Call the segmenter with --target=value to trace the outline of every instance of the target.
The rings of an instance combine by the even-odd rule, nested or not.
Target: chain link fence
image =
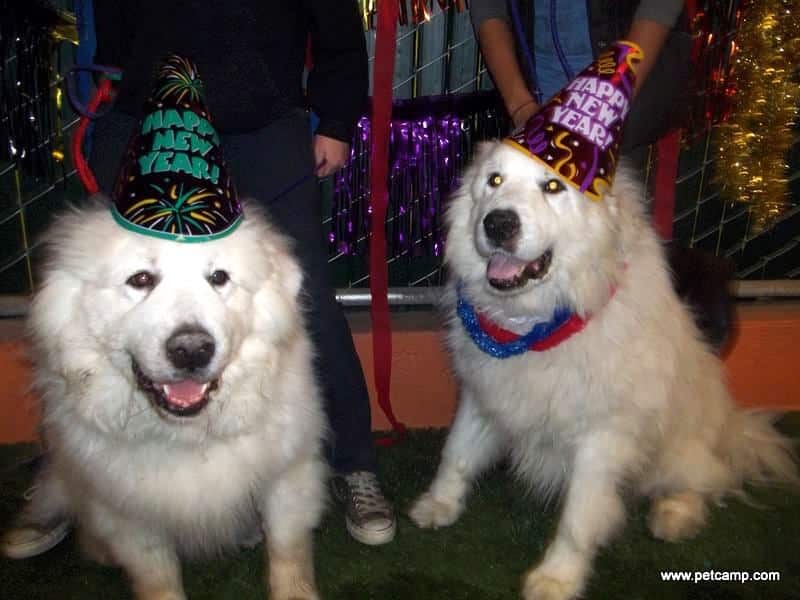
[[[750,205],[727,198],[714,181],[714,148],[717,129],[713,128],[698,139],[685,142],[680,159],[678,176],[676,180],[676,200],[673,230],[674,238],[683,245],[696,247],[730,259],[735,266],[737,279],[800,279],[800,133],[796,136],[787,158],[789,169],[790,205],[781,216],[771,223],[766,229],[762,229],[754,217]]]
[[[64,207],[66,199],[80,197],[81,189],[76,179],[67,141],[78,120],[65,99],[62,76],[73,64],[73,48],[67,44],[55,42],[51,35],[39,29],[21,29],[14,27],[8,11],[4,10],[0,24],[0,294],[22,294],[30,292],[34,285],[37,241],[53,214]]]

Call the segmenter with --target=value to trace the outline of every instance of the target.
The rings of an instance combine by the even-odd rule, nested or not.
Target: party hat
[[[542,163],[563,180],[577,189],[590,199],[599,200],[604,192],[612,183],[617,164],[622,133],[632,97],[636,74],[636,64],[642,60],[643,53],[639,46],[629,41],[618,41],[605,51],[573,80],[543,105],[539,111],[531,117],[520,132],[503,141]]]
[[[204,99],[204,89],[195,64],[185,57],[170,54],[159,67],[154,87],[144,106],[144,115],[128,146],[112,196],[112,213],[119,224],[135,232],[181,242],[207,241],[228,235],[237,227],[242,218],[242,209],[222,154],[219,138]]]

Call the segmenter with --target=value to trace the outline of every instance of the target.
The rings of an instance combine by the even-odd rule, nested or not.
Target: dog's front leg
[[[495,461],[505,446],[502,437],[493,424],[481,414],[471,392],[462,389],[458,410],[442,454],[441,462],[433,482],[428,491],[418,498],[408,514],[418,526],[424,528],[434,528],[448,526],[455,522],[464,510],[466,497],[472,482],[481,472]]]
[[[123,567],[131,578],[135,596],[137,600],[186,600],[181,581],[181,574],[179,561],[173,547],[154,541],[143,547],[145,555],[127,561],[127,565],[123,563]]]
[[[314,579],[312,543],[312,530],[317,526],[323,509],[325,466],[315,457],[293,466],[276,482],[269,488],[262,513],[266,544],[265,559],[270,600],[315,600],[319,598]]]
[[[139,600],[185,600],[178,557],[174,547],[168,540],[155,532],[148,529],[144,523],[129,520],[95,505],[85,514],[87,530],[82,532],[84,546],[92,554],[100,553],[104,562],[110,562],[122,568],[131,581],[135,598]]]
[[[578,446],[568,484],[564,506],[555,538],[547,550],[543,561],[524,576],[522,597],[526,600],[570,600],[582,592],[588,579],[593,558],[599,548],[604,545],[623,522],[625,511],[618,489],[625,476],[629,471],[637,454],[629,436],[601,432],[584,439]]]

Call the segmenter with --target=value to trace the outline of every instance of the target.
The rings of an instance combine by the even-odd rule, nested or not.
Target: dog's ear
[[[93,224],[102,222],[99,212],[87,209],[81,213],[67,214],[57,220],[44,239],[48,260],[40,278],[40,285],[32,301],[27,322],[28,331],[37,355],[37,361],[45,368],[61,375],[69,380],[91,372],[98,364],[98,357],[81,303],[81,299],[84,288],[83,276],[87,267],[95,257],[95,245],[85,243],[86,237],[92,235],[104,238]]]
[[[480,162],[497,146],[498,142],[496,141],[480,141],[475,144],[475,148],[470,162],[474,163]]]
[[[275,340],[282,339],[291,333],[300,322],[299,299],[303,276],[301,269],[291,253],[289,244],[285,240],[272,233],[261,240],[261,249],[264,259],[269,266],[269,273],[260,284],[253,298],[254,320],[254,329],[271,336]]]
[[[27,324],[30,336],[40,360],[46,363],[47,368],[66,376],[78,366],[82,346],[77,344],[75,348],[69,349],[70,341],[75,341],[79,326],[83,320],[80,313],[79,298],[80,282],[66,273],[53,269],[45,275],[43,283],[32,301]]]

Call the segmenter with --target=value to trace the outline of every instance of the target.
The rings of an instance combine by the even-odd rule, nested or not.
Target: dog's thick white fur
[[[527,600],[561,600],[578,596],[584,590],[595,553],[623,523],[622,488],[630,488],[653,499],[649,523],[653,536],[671,541],[692,537],[706,521],[708,504],[740,488],[745,481],[795,478],[791,445],[772,428],[770,417],[736,410],[725,386],[720,363],[702,340],[688,311],[673,291],[662,248],[643,211],[643,191],[622,168],[602,201],[590,201],[568,184],[558,193],[544,193],[543,184],[554,177],[542,166],[503,142],[483,146],[448,208],[446,258],[452,279],[444,302],[449,319],[447,340],[461,388],[458,410],[434,482],[409,513],[421,528],[452,525],[463,511],[471,481],[502,454],[509,453],[517,475],[545,497],[562,492],[563,509],[556,535],[539,564],[524,576],[522,595]],[[537,321],[548,321],[558,305],[590,319],[584,330],[552,349],[499,360],[483,353],[470,339],[456,314],[456,282],[461,282],[466,299],[504,329],[524,333]],[[495,252],[504,252],[524,261],[532,261],[551,249],[553,259],[546,274],[505,292],[491,286],[486,267]],[[482,221],[494,209],[515,211],[522,226],[512,244],[501,250],[489,241]]]
[[[99,206],[66,214],[56,222],[49,237],[51,257],[32,307],[30,326],[36,353],[35,383],[43,400],[43,433],[48,459],[30,510],[41,515],[66,514],[75,521],[82,541],[92,556],[120,565],[130,578],[137,598],[184,599],[178,556],[216,553],[263,529],[271,599],[316,599],[310,537],[323,509],[325,467],[320,455],[325,426],[322,405],[312,375],[312,356],[298,300],[302,276],[286,242],[250,205],[244,222],[228,237],[201,243],[180,243],[129,232],[115,222],[107,207]],[[167,341],[180,331],[203,331],[215,348],[208,364],[192,371],[191,378],[210,383],[208,404],[194,416],[177,416],[163,409],[141,385],[158,387],[187,377],[168,358]]]

